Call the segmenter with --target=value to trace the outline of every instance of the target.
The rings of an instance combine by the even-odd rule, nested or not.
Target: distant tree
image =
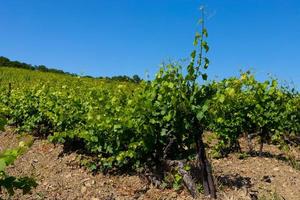
[[[141,78],[137,75],[133,75],[132,80],[133,78],[133,82],[137,83],[141,82]]]
[[[133,80],[131,78],[125,75],[121,76],[123,75],[118,75],[120,76],[113,76],[110,78],[111,80],[120,81],[130,82]]]
[[[10,61],[8,58],[1,56],[0,56],[0,66],[9,66],[7,65],[11,62]]]
[[[43,65],[38,65],[36,68],[36,70],[45,72],[49,71],[47,67]]]
[[[86,75],[82,77],[86,78],[93,78],[93,77],[89,75]]]
[[[51,68],[47,70],[50,72],[62,74],[69,74],[69,73],[62,71],[64,70],[53,69],[55,68]]]

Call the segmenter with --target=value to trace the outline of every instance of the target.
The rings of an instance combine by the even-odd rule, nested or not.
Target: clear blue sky
[[[207,7],[209,40],[211,65],[208,73],[210,78],[217,77],[221,78],[239,74],[240,69],[253,69],[259,78],[263,79],[269,73],[283,80],[294,81],[299,89],[300,83],[300,0],[291,0],[0,0],[0,54],[14,60],[22,61],[37,65],[42,64],[72,72],[96,76],[129,75],[137,74],[144,78],[147,70],[152,77],[158,69],[161,62],[171,59],[187,58],[192,48],[193,35],[197,29],[197,21],[200,15],[199,7],[202,3]]]

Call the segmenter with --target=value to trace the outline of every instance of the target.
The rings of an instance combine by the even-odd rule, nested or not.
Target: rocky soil
[[[48,142],[47,140],[35,138],[33,144],[27,152],[16,160],[15,164],[7,169],[9,174],[17,176],[30,176],[35,178],[39,185],[29,194],[23,195],[19,192],[11,199],[28,200],[39,200],[43,199],[56,200],[65,200],[85,199],[89,200],[138,199],[192,199],[186,190],[178,191],[167,189],[159,189],[147,184],[138,174],[106,175],[100,173],[94,174],[87,169],[81,167],[78,158],[79,154],[75,152],[69,153],[65,153],[62,145],[55,145]],[[243,199],[244,200],[258,199],[265,200],[273,199],[300,200],[300,171],[292,167],[290,163],[286,160],[287,155],[281,151],[274,145],[266,145],[264,149],[266,153],[261,157],[251,157],[245,156],[241,159],[241,154],[233,154],[226,158],[218,159],[212,159],[212,163],[218,191],[218,199],[231,200]],[[21,136],[8,129],[6,132],[0,133],[0,152],[5,149],[16,147],[20,141],[29,140],[29,136]],[[293,148],[288,155],[293,155],[294,161],[299,163],[300,152],[298,148]],[[6,194],[2,191],[0,197],[7,198]]]

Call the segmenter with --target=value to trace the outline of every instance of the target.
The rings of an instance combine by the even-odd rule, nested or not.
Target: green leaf
[[[203,119],[204,117],[204,112],[201,111],[197,113],[197,116],[196,116],[199,121]]]
[[[208,104],[204,104],[202,107],[202,111],[205,112],[207,111],[209,107]]]
[[[225,100],[225,95],[221,94],[219,98],[219,100],[222,104]]]
[[[4,128],[7,122],[7,121],[4,117],[0,115],[0,131],[4,131]]]
[[[194,49],[190,55],[192,59],[195,59],[196,55],[196,51]]]
[[[206,41],[202,41],[201,47],[202,46],[206,52],[206,54],[209,50],[209,47],[207,42]]]
[[[201,35],[197,32],[196,32],[194,41],[193,45],[196,46],[198,45],[198,42],[201,37]]]
[[[204,73],[203,75],[202,73],[202,78],[203,80],[207,80],[208,77],[206,73]]]
[[[0,158],[0,172],[4,171],[5,167],[6,167],[6,163],[4,159],[2,158]]]
[[[203,28],[202,33],[205,37],[208,37],[208,33],[206,28]]]

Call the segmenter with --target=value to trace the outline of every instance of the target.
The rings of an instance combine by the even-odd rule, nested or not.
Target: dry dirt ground
[[[74,153],[65,154],[61,145],[54,145],[43,139],[35,139],[30,149],[23,155],[18,158],[13,166],[9,167],[7,171],[10,175],[21,176],[31,176],[35,178],[39,185],[29,194],[23,195],[18,193],[11,199],[30,200],[47,199],[56,200],[71,200],[75,199],[100,200],[129,199],[191,199],[187,191],[184,190],[179,192],[168,189],[158,189],[148,185],[137,175],[114,175],[92,174],[86,169],[79,167],[78,158],[78,154]],[[285,161],[283,161],[284,155],[278,148],[272,145],[266,145],[264,150],[270,153],[260,157],[248,157],[240,160],[238,154],[233,154],[226,158],[218,159],[212,159],[212,163],[218,191],[218,199],[231,200],[243,199],[247,200],[256,199],[267,200],[271,199],[300,200],[300,171],[293,168]],[[10,129],[0,134],[0,152],[4,149],[16,147],[20,141],[24,141],[29,136],[21,136],[14,134]],[[294,149],[290,153],[294,155],[297,160],[300,156],[299,149]],[[5,198],[5,194],[0,192],[0,197]]]

